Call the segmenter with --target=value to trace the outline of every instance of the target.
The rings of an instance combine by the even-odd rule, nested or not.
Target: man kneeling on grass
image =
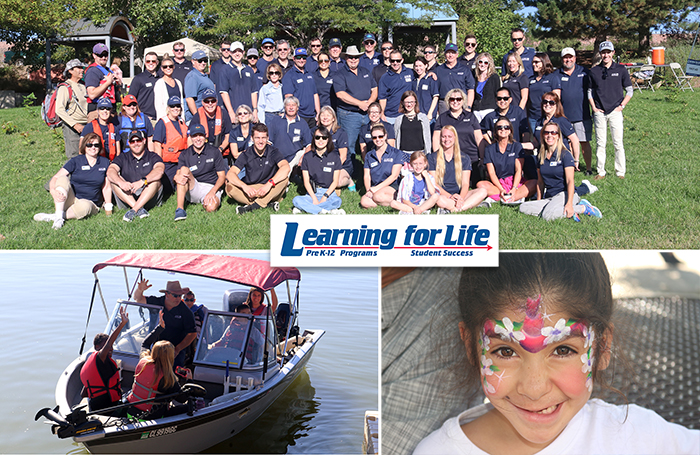
[[[259,123],[252,127],[252,134],[253,144],[240,154],[235,163],[229,170],[227,176],[226,193],[232,198],[243,205],[236,208],[236,213],[241,214],[266,207],[270,204],[275,211],[279,211],[279,201],[283,198],[288,182],[290,167],[288,162],[278,149],[268,144],[268,129],[265,124]],[[246,173],[242,178],[238,177],[243,169]]]
[[[175,214],[175,221],[187,219],[185,208],[185,200],[191,203],[201,203],[207,212],[213,212],[219,208],[223,191],[227,166],[219,150],[212,145],[208,144],[204,127],[200,124],[195,124],[190,127],[189,132],[193,144],[181,153],[178,159],[178,170],[173,180],[177,187],[177,208]]]
[[[164,172],[165,166],[160,156],[146,149],[146,141],[142,131],[133,129],[128,138],[130,150],[117,156],[107,170],[107,175],[116,199],[117,206],[121,209],[128,209],[122,219],[127,222],[133,221],[136,217],[144,218],[149,216],[148,210],[161,205],[163,198],[163,188],[160,180]]]

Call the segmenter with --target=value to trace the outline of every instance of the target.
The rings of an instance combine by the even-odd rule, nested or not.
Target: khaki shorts
[[[56,188],[61,188],[68,194],[64,206],[64,210],[66,211],[70,208],[72,208],[77,220],[99,213],[99,208],[92,201],[85,199],[76,199],[75,195],[70,184],[70,180],[68,176],[62,176],[57,179]]]
[[[214,185],[206,183],[198,182],[195,178],[195,184],[193,189],[187,192],[186,199],[191,203],[203,203],[204,199],[214,186]],[[221,189],[215,193],[220,203],[223,193],[223,189]]]

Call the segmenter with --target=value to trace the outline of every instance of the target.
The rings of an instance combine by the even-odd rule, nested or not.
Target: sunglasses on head
[[[88,148],[98,148],[102,145],[99,143],[87,143],[85,147]]]
[[[314,138],[317,140],[327,140],[330,139],[326,136],[319,135],[315,135]]]

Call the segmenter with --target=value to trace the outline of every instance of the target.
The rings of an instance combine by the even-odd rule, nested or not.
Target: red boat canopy
[[[300,280],[300,273],[298,269],[291,267],[283,267],[271,268],[269,262],[260,260],[227,256],[212,255],[191,253],[152,253],[126,253],[93,266],[93,274],[108,266],[129,267],[167,271],[205,277],[227,281],[248,286],[256,286],[266,291],[287,280]]]

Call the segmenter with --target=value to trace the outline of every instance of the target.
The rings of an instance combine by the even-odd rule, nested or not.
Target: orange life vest
[[[101,126],[98,119],[96,119],[91,122],[92,124],[93,131],[99,135],[103,150],[105,154],[111,161],[115,158],[116,154],[116,138],[115,131],[113,123],[107,123],[108,131],[108,147],[106,147],[104,141]],[[107,156],[107,151],[109,152]]]
[[[172,162],[177,163],[181,151],[187,149],[187,128],[184,122],[178,118],[181,133],[179,133],[167,116],[162,119],[166,129],[166,143],[161,146],[163,162]]]
[[[157,388],[160,381],[164,376],[161,372],[156,378],[155,371],[155,363],[148,363],[145,358],[140,360],[135,370],[134,381],[132,389],[127,398],[129,402],[134,402],[147,399],[154,398],[158,392]],[[152,403],[145,403],[143,404],[133,405],[137,408],[144,411],[148,411],[153,407]]]
[[[80,374],[81,381],[86,388],[89,398],[94,398],[108,393],[112,402],[119,402],[121,398],[121,390],[119,386],[119,374],[116,363],[111,357],[106,360],[113,363],[116,372],[109,378],[107,384],[105,384],[97,369],[96,360],[99,354],[98,352],[94,352],[89,357],[81,369]]]

